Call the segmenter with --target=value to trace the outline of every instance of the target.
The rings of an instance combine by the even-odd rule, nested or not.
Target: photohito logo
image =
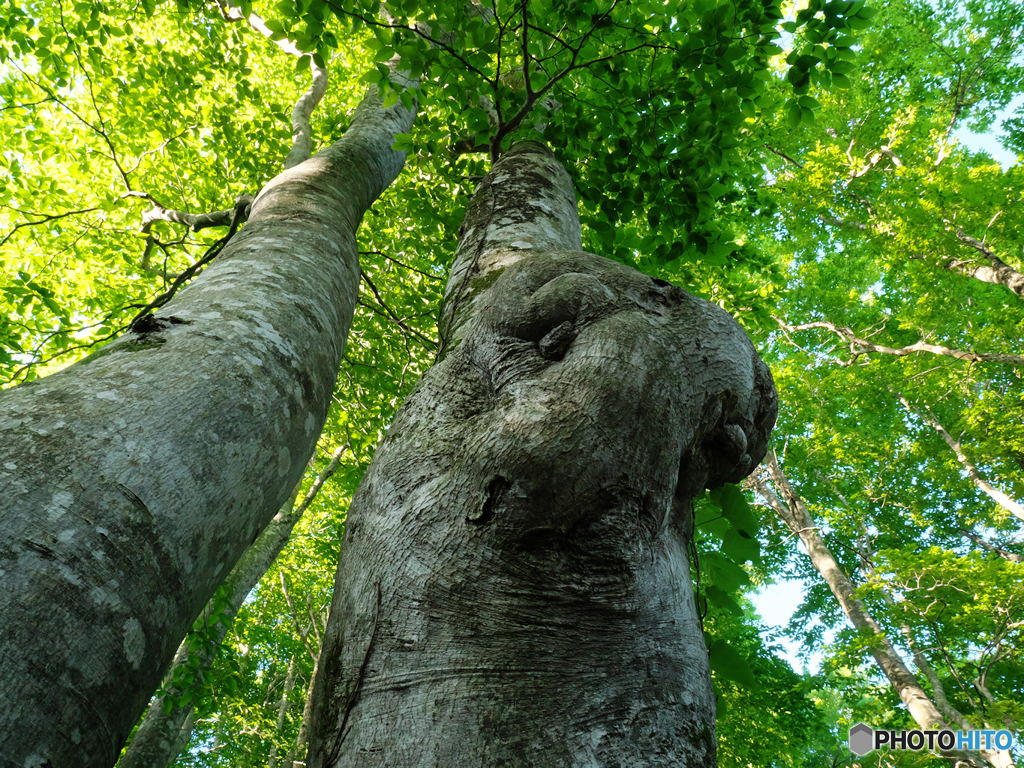
[[[1013,734],[1007,730],[984,730],[954,731],[949,729],[933,730],[876,730],[863,723],[858,723],[849,728],[848,741],[850,751],[862,757],[872,751],[884,748],[918,751],[926,748],[930,750],[973,750],[986,749],[1009,750],[1013,745]]]

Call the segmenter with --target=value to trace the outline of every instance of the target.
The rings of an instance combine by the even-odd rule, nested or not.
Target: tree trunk
[[[850,623],[857,629],[870,633],[872,640],[869,649],[879,668],[895,689],[914,720],[923,730],[948,728],[949,724],[913,672],[909,669],[885,632],[855,593],[856,588],[832,554],[805,505],[782,471],[773,450],[768,455],[765,463],[773,483],[785,501],[781,501],[762,478],[753,478],[753,486],[783,522],[803,543],[814,567],[826,582]],[[975,753],[950,750],[942,753],[957,767],[982,768],[986,761],[994,768],[1013,768],[1012,760],[1006,751],[982,749]],[[956,725],[963,727],[967,719],[947,705],[947,714],[952,715]],[[945,702],[944,692],[939,691],[940,699]]]
[[[452,766],[713,766],[716,762],[714,711],[707,656],[689,576],[693,494],[751,472],[763,454],[778,405],[769,373],[740,327],[721,309],[619,263],[583,252],[572,183],[549,149],[526,141],[503,156],[480,186],[467,212],[442,314],[443,353],[397,414],[350,507],[327,633],[317,675],[308,766],[448,768]]]
[[[309,734],[309,727],[311,720],[312,708],[315,685],[319,660],[314,665],[313,672],[307,688],[302,717],[294,748],[289,752],[287,768],[303,768],[305,762],[296,761],[296,756],[304,756],[308,750]]]
[[[286,499],[309,458],[324,423],[358,291],[359,271],[355,231],[364,212],[401,170],[405,154],[391,150],[395,132],[409,132],[413,115],[398,104],[386,111],[374,95],[363,100],[343,140],[270,182],[253,204],[249,220],[202,275],[154,317],[69,369],[0,394],[0,617],[0,765],[21,768],[109,768],[160,681],[182,637],[224,577]]]
[[[284,728],[289,701],[289,697],[294,688],[296,669],[296,663],[293,655],[289,663],[286,679],[278,707],[278,715],[276,723],[275,736],[275,742],[272,746],[268,760],[268,768],[277,768],[277,746],[276,742]]]

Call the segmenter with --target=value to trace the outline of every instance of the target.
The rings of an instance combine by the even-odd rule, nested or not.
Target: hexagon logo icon
[[[873,750],[873,738],[874,730],[869,726],[863,723],[858,723],[849,728],[848,739],[848,743],[850,751],[857,755],[862,757]]]

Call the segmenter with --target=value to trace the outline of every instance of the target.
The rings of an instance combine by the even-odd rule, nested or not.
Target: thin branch
[[[143,323],[151,322],[151,312],[167,303],[176,293],[179,288],[205,265],[216,257],[235,233],[240,225],[247,219],[252,199],[250,195],[244,193],[237,199],[229,231],[224,237],[216,241],[206,252],[202,257],[178,276],[170,288],[142,308],[128,325],[128,330],[142,332]]]
[[[411,26],[402,24],[384,23],[370,17],[355,13],[333,3],[328,0],[327,5],[338,17],[348,17],[357,19],[367,26],[390,29],[401,29],[414,33],[436,48],[444,51],[453,57],[468,70],[478,75],[486,82],[493,85],[494,79],[489,77],[456,52],[452,47],[443,40],[432,37],[432,32],[428,24],[418,23]],[[475,6],[479,9],[490,11],[479,6]]]
[[[51,97],[47,97],[38,101],[19,104],[12,104],[8,106],[0,107],[0,111],[22,108],[26,108],[53,101],[55,100]]]
[[[528,35],[529,27],[527,15],[527,10],[528,0],[522,0],[521,5],[522,27],[521,40],[522,62],[522,67],[526,97],[527,102],[533,101],[533,90],[530,83],[530,76],[529,67],[530,57],[528,47]]]
[[[149,155],[154,154],[161,151],[172,142],[180,138],[190,131],[195,129],[198,126],[187,126],[177,134],[168,138],[162,142],[155,148],[143,152],[138,156],[136,164],[128,170],[128,173],[134,173],[141,165],[143,159]]]
[[[292,515],[298,517],[302,515],[314,500],[325,483],[336,471],[340,463],[340,459],[344,452],[350,448],[350,442],[348,441],[335,450],[328,465],[323,472],[319,474],[297,507],[293,510]]]
[[[762,145],[770,151],[789,163],[796,166],[798,168],[803,169],[804,165],[766,143]]]
[[[444,278],[423,271],[405,263],[381,251],[358,251],[362,255],[370,255],[368,254],[380,255],[404,268],[417,273],[433,281],[443,282]]]
[[[191,231],[196,232],[206,228],[220,226],[230,226],[233,219],[237,205],[230,209],[201,214],[192,214],[167,208],[155,199],[151,194],[146,192],[132,191],[125,194],[121,197],[135,197],[149,201],[153,207],[142,214],[142,232],[147,232],[154,221],[164,221],[187,225]],[[247,199],[246,205],[252,202],[252,196],[244,195]]]
[[[1024,555],[1014,553],[992,544],[986,541],[979,535],[965,529],[959,529],[961,535],[965,537],[983,549],[1011,562],[1018,563],[1024,563]]]
[[[307,614],[311,621],[311,625],[316,635],[318,647],[323,648],[323,642],[318,622],[312,609],[312,597],[307,594],[306,599]]]
[[[954,349],[921,341],[911,345],[898,348],[877,344],[857,336],[852,329],[824,321],[813,322],[793,326],[776,319],[781,328],[788,332],[793,332],[817,328],[828,330],[849,342],[849,348],[854,360],[861,355],[872,353],[882,353],[901,357],[923,352],[974,362],[988,362],[1003,363],[1024,367],[1024,355],[1001,353],[981,353]]]
[[[287,585],[284,569],[280,569],[279,573],[281,588],[292,616],[295,629],[307,651],[314,662],[318,660],[318,654],[314,652],[308,640],[308,630],[303,631],[300,624],[299,619],[290,594]]]
[[[430,349],[436,349],[436,344],[419,332],[406,325],[403,320],[396,315],[386,304],[380,294],[377,288],[367,274],[361,270],[361,276],[370,288],[375,298],[379,305],[384,311],[386,316],[406,332],[415,336]]]
[[[108,147],[111,158],[120,175],[126,191],[131,191],[132,187],[129,178],[120,161],[113,143],[107,132],[106,122],[98,105],[92,79],[82,61],[78,44],[73,42],[75,39],[65,25],[63,10],[63,3],[58,0],[59,22],[67,38],[72,41],[71,49],[88,87],[90,101],[99,121],[100,129],[92,127],[101,136]]]
[[[25,215],[42,216],[39,220],[23,222],[14,226],[10,231],[0,242],[1,247],[20,229],[24,227],[36,226],[69,216],[77,215],[102,210],[98,207],[91,208],[76,210],[54,215],[31,212],[25,213]],[[18,210],[15,207],[11,210]]]

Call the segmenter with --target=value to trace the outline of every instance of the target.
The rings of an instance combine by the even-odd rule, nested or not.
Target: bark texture
[[[362,102],[345,137],[326,151],[270,181],[253,204],[250,219],[203,275],[148,321],[69,369],[0,394],[0,614],[0,765],[21,768],[109,768],[158,685],[182,637],[221,581],[287,498],[310,456],[325,418],[358,290],[358,258],[354,234],[364,212],[402,169],[405,154],[392,151],[394,133],[410,131],[412,114],[398,105],[385,112],[375,95]]]
[[[228,604],[224,611],[225,621],[217,624],[218,646],[229,631],[227,621],[232,621],[249,594],[270,567],[289,539],[291,532],[326,481],[336,470],[345,446],[336,450],[327,468],[318,476],[299,505],[294,506],[300,487],[296,487],[292,497],[275,516],[245,553],[224,581],[228,596]],[[194,711],[193,703],[166,711],[164,696],[153,698],[131,741],[117,764],[118,768],[166,768],[174,762],[190,738]],[[187,664],[202,675],[215,662],[215,654],[199,651],[200,657],[191,659],[186,640],[178,649],[164,685],[171,681],[178,666]],[[170,694],[179,699],[185,691],[171,687]],[[212,614],[214,605],[208,604],[204,611],[208,615]]]
[[[744,477],[762,457],[778,405],[769,373],[738,324],[717,307],[616,262],[582,251],[572,181],[544,145],[526,141],[500,159],[478,190],[465,218],[442,318],[445,352],[399,411],[349,510],[329,624],[317,676],[308,766],[443,768],[454,766],[710,766],[715,764],[714,708],[707,656],[693,598],[688,561],[693,495],[705,487]]]

